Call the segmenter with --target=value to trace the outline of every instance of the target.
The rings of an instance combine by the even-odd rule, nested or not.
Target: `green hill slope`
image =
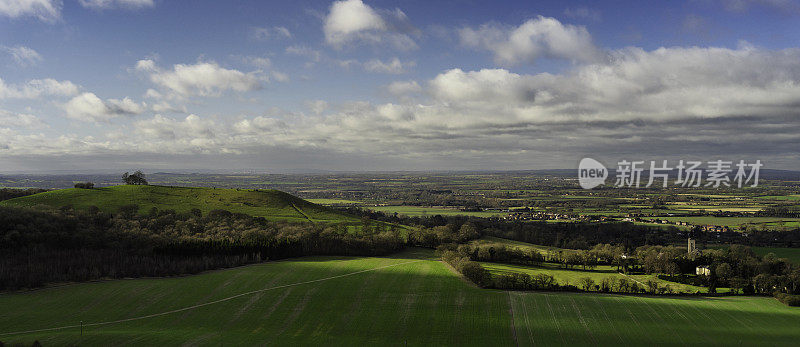
[[[0,342],[29,345],[36,339],[44,345],[235,345],[239,346],[262,345],[410,345],[507,346],[552,345],[795,345],[800,337],[800,309],[787,307],[769,297],[652,297],[575,293],[511,292],[480,289],[466,283],[435,258],[431,251],[414,250],[387,257],[311,257],[267,263],[185,277],[125,280],[78,284],[27,292],[0,294]],[[58,327],[66,328],[33,332],[22,332]],[[85,327],[81,336],[80,321]]]
[[[215,209],[223,209],[228,211],[279,220],[313,221],[328,222],[356,221],[356,219],[328,208],[311,203],[287,193],[275,190],[245,190],[192,187],[148,186],[121,185],[109,187],[90,189],[62,189],[8,200],[0,202],[0,206],[28,206],[45,205],[54,207],[71,206],[80,209],[96,206],[105,212],[113,212],[126,205],[138,205],[140,213],[145,213],[154,207],[161,209],[173,209],[181,213],[197,208],[205,213]]]

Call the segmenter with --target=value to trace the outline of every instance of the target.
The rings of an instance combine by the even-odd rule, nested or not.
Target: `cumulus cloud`
[[[364,43],[373,44],[388,44],[398,49],[405,50],[417,48],[416,42],[409,36],[416,31],[402,10],[396,9],[392,11],[386,10],[377,10],[366,4],[361,0],[343,0],[336,1],[331,5],[330,10],[324,21],[323,29],[325,36],[326,43],[338,49],[350,44]]]
[[[671,47],[652,50],[629,48],[608,52],[608,60],[575,66],[560,73],[522,74],[503,69],[447,70],[424,82],[398,81],[386,87],[398,100],[383,103],[355,102],[330,106],[319,99],[305,104],[312,115],[274,113],[269,116],[240,116],[226,121],[193,115],[182,119],[159,116],[137,122],[133,132],[138,136],[103,141],[68,137],[62,141],[75,143],[76,151],[134,149],[141,153],[186,155],[235,153],[250,158],[265,153],[321,153],[320,158],[333,167],[344,158],[392,158],[392,162],[437,167],[459,167],[472,162],[478,168],[568,167],[581,155],[611,153],[631,157],[644,153],[664,159],[683,154],[711,157],[733,153],[744,158],[797,160],[796,144],[800,142],[800,111],[800,49],[770,50],[743,45],[738,48]],[[39,153],[60,153],[64,148],[37,147],[31,138],[12,135],[1,138],[14,154],[25,149]],[[108,114],[111,102],[83,96],[85,108]],[[407,93],[416,93],[418,98],[403,98]],[[295,159],[302,164],[305,157]]]
[[[530,19],[518,27],[510,28],[494,24],[485,24],[477,28],[462,28],[459,32],[461,43],[468,47],[487,50],[493,53],[495,62],[502,65],[515,65],[521,63],[533,63],[540,58],[563,59],[582,63],[598,61],[602,56],[602,52],[595,46],[589,33],[584,26],[566,25],[554,18],[540,16],[534,19]]]
[[[12,85],[6,84],[0,77],[0,100],[5,99],[35,99],[44,96],[71,96],[78,93],[79,87],[69,81],[59,81],[52,79],[36,79],[30,80],[21,85]]]
[[[11,57],[18,66],[25,67],[32,66],[37,64],[43,60],[42,56],[38,52],[33,49],[23,46],[19,45],[12,47],[4,46],[0,46],[0,49],[5,50]]]
[[[417,64],[413,61],[403,62],[398,58],[396,57],[386,62],[378,59],[374,59],[366,62],[363,65],[365,70],[371,72],[393,74],[401,74],[407,72],[408,69],[413,67]]]
[[[0,1],[0,15],[6,16],[11,18],[28,17],[34,17],[42,21],[52,23],[59,19],[62,5],[62,0],[6,0],[4,1]]]
[[[155,6],[154,0],[79,0],[79,2],[83,7],[92,9],[97,10],[101,10],[117,8],[133,9],[150,8]]]
[[[180,97],[193,96],[216,96],[225,91],[233,91],[242,92],[256,90],[261,88],[261,78],[254,72],[246,73],[233,69],[226,69],[213,62],[199,62],[195,64],[175,64],[171,70],[165,70],[158,68],[152,60],[147,59],[136,62],[136,70],[148,74],[150,81],[164,89]]]
[[[128,115],[136,115],[141,113],[145,110],[144,106],[136,103],[129,98],[119,99],[112,99],[102,100],[93,93],[87,92],[79,95],[73,98],[64,104],[63,108],[66,113],[67,117],[78,120],[90,122],[106,122],[116,117]]]
[[[635,154],[639,151],[667,155],[669,151],[691,145],[692,152],[724,154],[735,148],[740,155],[785,153],[800,140],[797,105],[800,99],[800,50],[773,51],[742,47],[736,48],[663,48],[650,51],[632,48],[614,51],[606,62],[577,66],[561,74],[519,74],[503,69],[486,69],[471,71],[452,69],[433,77],[424,87],[412,81],[394,83],[397,94],[421,90],[428,98],[422,103],[415,100],[378,104],[360,102],[341,106],[320,118],[293,117],[289,126],[276,128],[277,119],[258,119],[262,127],[254,126],[255,118],[240,121],[230,133],[248,133],[248,137],[217,135],[227,148],[247,151],[247,147],[261,145],[312,148],[336,148],[345,153],[358,153],[363,147],[366,155],[388,155],[415,160],[425,158],[483,160],[514,165],[522,158],[551,158],[557,160],[565,155],[584,155],[588,152]],[[762,137],[772,132],[771,147],[756,145]],[[564,158],[554,166],[564,167]]]

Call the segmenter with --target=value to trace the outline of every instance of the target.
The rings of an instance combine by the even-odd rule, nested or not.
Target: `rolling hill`
[[[257,190],[223,189],[196,187],[182,187],[143,185],[120,185],[108,187],[91,189],[64,189],[41,193],[0,202],[0,206],[31,206],[44,205],[54,207],[72,206],[77,209],[83,209],[95,206],[106,212],[114,212],[124,205],[139,205],[139,213],[146,213],[154,207],[160,209],[172,209],[178,212],[185,212],[198,209],[205,213],[218,208],[238,213],[278,220],[325,222],[354,222],[358,219],[325,207],[314,204],[287,193],[275,190]]]
[[[0,295],[0,342],[29,345],[36,339],[44,345],[223,345],[496,345],[795,345],[800,337],[800,309],[788,307],[769,297],[658,297],[556,292],[510,292],[480,289],[465,282],[434,257],[433,251],[414,249],[388,257],[309,257],[260,264],[184,277],[124,280],[77,284],[32,291]]]

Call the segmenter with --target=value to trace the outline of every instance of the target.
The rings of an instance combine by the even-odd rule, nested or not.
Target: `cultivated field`
[[[0,206],[29,206],[44,205],[54,207],[72,206],[83,210],[93,205],[106,212],[115,212],[121,207],[127,205],[139,205],[139,213],[147,213],[154,207],[161,209],[171,209],[181,212],[187,212],[197,208],[204,213],[217,209],[222,209],[237,213],[241,213],[278,220],[314,221],[337,222],[358,220],[322,206],[317,205],[283,192],[274,190],[251,190],[187,187],[119,185],[105,188],[83,189],[72,188],[52,191],[8,200],[0,202]]]
[[[203,345],[321,345],[543,345],[646,344],[669,345],[794,345],[800,338],[800,309],[787,307],[770,298],[750,297],[709,298],[677,298],[565,293],[511,292],[479,289],[465,282],[434,258],[431,251],[415,250],[388,257],[311,257],[274,262],[180,278],[126,280],[79,284],[0,296],[0,341],[29,344],[38,339],[43,345],[106,345],[113,344],[162,345],[190,344]],[[10,335],[6,333],[63,326],[69,328]],[[80,331],[81,320],[84,324],[83,336]]]

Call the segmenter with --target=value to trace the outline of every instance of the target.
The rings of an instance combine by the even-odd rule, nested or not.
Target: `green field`
[[[412,217],[419,216],[427,216],[440,215],[447,216],[460,215],[478,217],[497,217],[506,215],[508,213],[491,211],[467,212],[452,208],[429,207],[411,206],[370,206],[366,209],[388,213],[396,213]]]
[[[220,209],[278,220],[338,222],[347,221],[358,221],[356,219],[277,190],[249,190],[182,187],[121,185],[109,187],[90,189],[78,189],[74,188],[58,190],[12,199],[0,202],[0,206],[31,206],[44,205],[53,207],[72,206],[79,209],[95,206],[106,212],[116,212],[121,206],[134,204],[140,206],[139,213],[148,213],[153,206],[159,209],[172,209],[183,213],[197,208],[205,213],[216,209]]]
[[[672,288],[674,292],[693,293],[699,291],[703,293],[707,293],[707,288],[688,285],[658,279],[656,275],[648,275],[644,274],[636,275],[625,275],[617,272],[615,267],[604,265],[597,266],[595,269],[583,271],[581,267],[570,269],[562,268],[559,264],[549,263],[543,263],[539,266],[528,266],[483,262],[482,265],[493,274],[520,273],[525,273],[532,276],[539,273],[551,275],[561,285],[573,285],[580,288],[580,280],[587,277],[592,279],[598,285],[603,279],[608,278],[612,279],[615,284],[618,279],[623,278],[637,282],[644,287],[647,280],[652,280],[658,283],[662,287],[668,285]],[[719,290],[720,293],[726,290]]]
[[[800,219],[796,218],[768,217],[726,217],[704,216],[692,216],[688,217],[658,217],[658,219],[673,221],[682,221],[697,225],[712,225],[729,226],[733,227],[747,224],[754,225],[772,224],[775,225],[796,226],[800,225]]]
[[[479,289],[467,283],[434,258],[431,251],[413,250],[387,257],[310,257],[267,263],[178,278],[123,280],[69,285],[27,292],[0,295],[0,342],[29,344],[37,339],[44,345],[265,345],[485,345],[489,346],[536,345],[795,345],[800,337],[800,309],[787,307],[771,298],[755,297],[699,298],[652,297],[572,293],[510,292]],[[17,334],[7,333],[65,326],[69,328]],[[85,325],[81,336],[80,321]]]
[[[470,245],[492,247],[506,247],[519,249],[525,251],[534,250],[544,254],[556,254],[560,252],[569,252],[574,250],[555,247],[538,245],[502,238],[489,236],[485,236],[480,239],[471,241],[469,243]]]

